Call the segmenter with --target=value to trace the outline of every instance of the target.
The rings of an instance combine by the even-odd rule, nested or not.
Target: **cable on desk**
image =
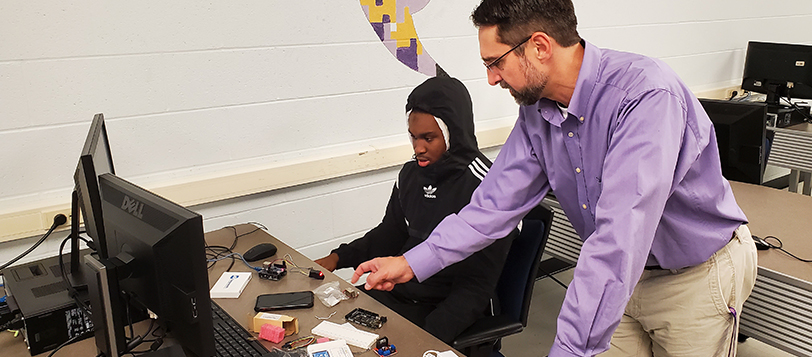
[[[239,238],[253,233],[261,229],[267,231],[267,227],[257,222],[247,222],[259,227],[246,233],[238,234],[236,227],[230,226],[222,227],[225,229],[227,228],[233,230],[235,236],[230,247],[216,245],[206,246],[207,253],[207,260],[211,262],[208,266],[209,270],[213,267],[215,262],[221,260],[217,258],[221,258],[235,252],[233,250],[236,246]],[[230,271],[236,261],[236,259],[232,257],[231,265],[225,270]]]
[[[209,262],[208,269],[211,269],[215,264],[217,260],[215,259],[221,258],[235,252],[233,252],[230,248],[224,246],[214,245],[212,246],[206,246],[206,254],[207,262]],[[231,265],[225,270],[229,272],[233,265],[235,260],[233,257]]]
[[[783,248],[783,244],[781,240],[778,238],[774,236],[767,236],[762,240],[773,249],[777,249],[798,260],[802,262],[810,263],[812,260],[805,259],[799,258],[801,257],[796,256]],[[768,241],[769,239],[773,239],[778,242],[776,243],[778,244],[774,244]]]
[[[250,265],[240,253],[231,253],[229,254],[224,256],[216,259],[206,260],[209,262],[215,262],[226,259],[232,257],[237,257],[241,259],[245,264],[245,265],[254,270],[258,272],[263,268],[261,268]]]

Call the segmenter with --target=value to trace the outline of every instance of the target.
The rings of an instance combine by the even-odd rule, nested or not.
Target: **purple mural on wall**
[[[387,49],[403,64],[416,71],[431,76],[446,74],[423,47],[415,29],[411,14],[418,12],[426,6],[430,0],[360,0],[361,5],[374,31]]]

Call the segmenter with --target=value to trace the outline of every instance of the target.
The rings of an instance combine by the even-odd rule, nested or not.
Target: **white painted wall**
[[[93,113],[105,113],[117,174],[147,188],[239,172],[276,162],[330,156],[376,145],[405,141],[403,107],[407,94],[426,77],[402,65],[378,41],[357,0],[309,1],[258,0],[237,2],[155,1],[124,2],[67,0],[36,2],[0,1],[0,214],[67,202],[78,155]],[[747,40],[812,44],[812,4],[809,0],[761,1],[725,1],[575,0],[581,35],[597,46],[642,53],[666,60],[696,92],[739,84]],[[388,169],[192,207],[204,215],[207,230],[248,221],[262,222],[277,236],[315,259],[339,243],[359,236],[380,220],[397,169]],[[468,18],[478,0],[434,0],[413,17],[425,49],[448,72],[464,81],[472,93],[478,126],[508,125],[517,109],[506,91],[488,86],[478,53],[476,33]],[[0,263],[14,256],[35,240],[27,239],[0,244]],[[56,239],[52,239],[30,259],[54,254]]]

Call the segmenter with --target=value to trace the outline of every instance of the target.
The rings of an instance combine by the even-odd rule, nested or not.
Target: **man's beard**
[[[528,64],[525,58],[520,57],[520,66],[522,69],[528,86],[520,91],[515,89],[505,82],[504,80],[499,83],[501,87],[509,90],[511,94],[519,105],[525,105],[527,106],[535,104],[538,100],[542,98],[543,92],[548,82],[549,78],[546,74],[538,71],[532,66]]]

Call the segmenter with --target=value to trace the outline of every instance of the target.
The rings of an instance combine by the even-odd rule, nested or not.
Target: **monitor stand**
[[[72,194],[71,205],[71,219],[70,250],[68,254],[70,258],[69,264],[69,268],[63,265],[66,273],[65,280],[76,290],[87,290],[87,274],[85,273],[86,265],[80,263],[79,232],[79,223],[80,211],[78,205],[78,193],[75,189]],[[62,257],[60,257],[60,265],[62,262]]]

